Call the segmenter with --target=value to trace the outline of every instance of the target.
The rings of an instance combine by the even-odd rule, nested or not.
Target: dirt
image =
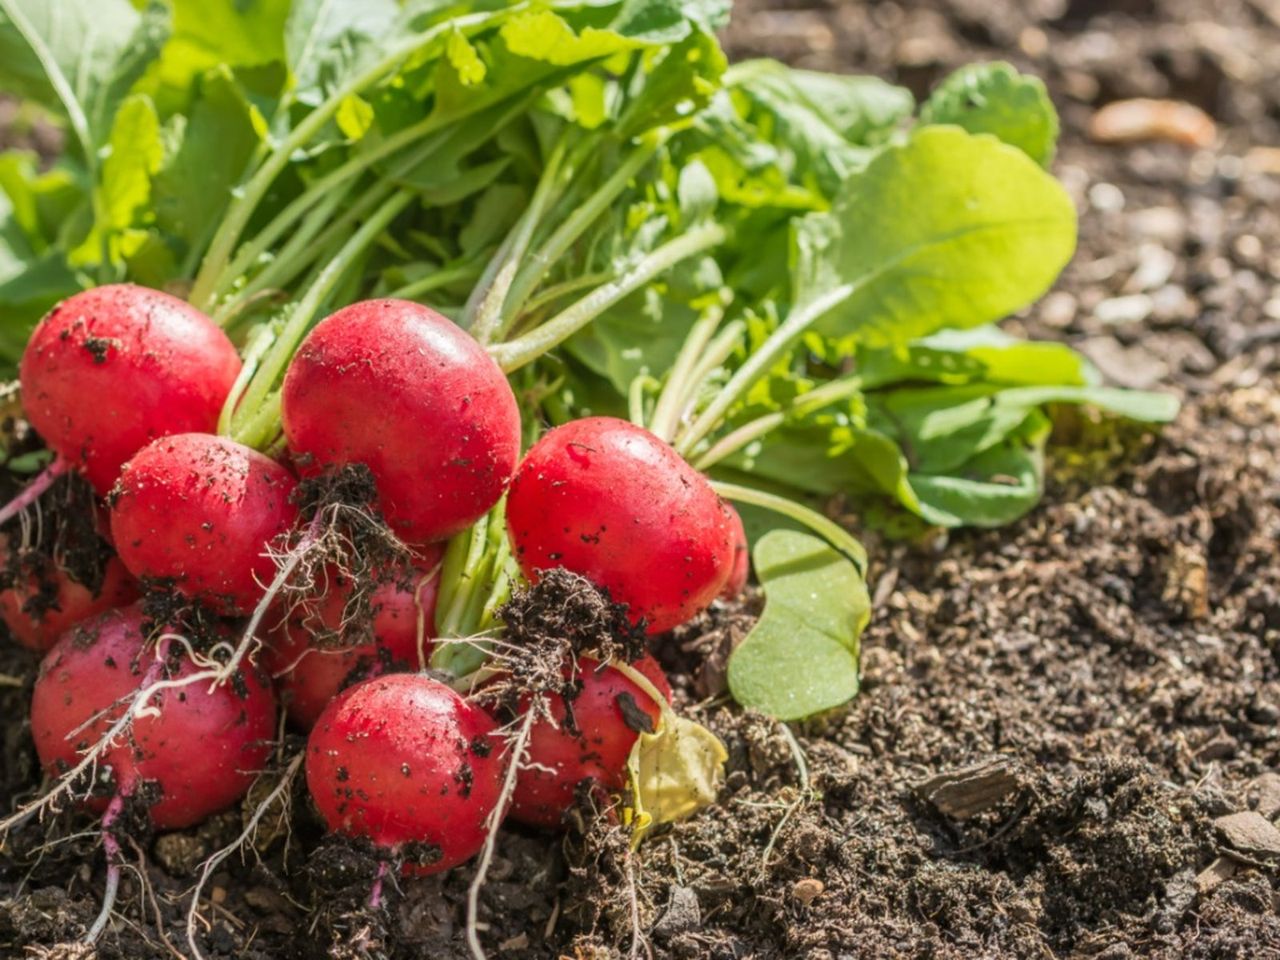
[[[922,91],[960,62],[1005,57],[1045,77],[1064,118],[1064,142],[1055,166],[1082,209],[1081,251],[1053,294],[1010,327],[1076,344],[1117,383],[1174,388],[1187,402],[1180,420],[1159,437],[1063,414],[1045,504],[1014,527],[902,545],[869,538],[876,616],[865,638],[863,693],[847,711],[790,731],[705,697],[722,686],[722,647],[749,622],[751,608],[720,611],[659,647],[684,709],[716,729],[731,752],[722,804],[651,839],[635,856],[607,829],[559,838],[505,830],[482,900],[483,940],[492,957],[596,960],[621,956],[771,960],[906,957],[1280,958],[1280,838],[1270,820],[1280,812],[1280,566],[1275,545],[1280,534],[1280,177],[1254,170],[1252,147],[1280,145],[1280,7],[1270,0],[918,0],[871,4],[739,1],[727,39],[735,57],[770,54],[807,67],[875,72]],[[291,802],[264,815],[250,854],[227,858],[210,876],[195,930],[206,958],[466,957],[461,928],[469,871],[386,885],[386,912],[365,907],[377,867],[359,849],[324,841],[297,779],[281,788]],[[94,918],[105,878],[96,838],[85,821],[66,814],[17,830],[0,861],[0,956],[82,957],[68,946]],[[244,813],[234,810],[192,831],[161,836],[128,850],[120,913],[99,946],[102,958],[187,956],[186,913],[198,865],[242,830]],[[1099,147],[1084,132],[1098,105],[1132,96],[1185,98],[1218,121],[1218,145],[1205,151],[1164,144]],[[9,723],[0,746],[0,798],[8,804],[34,795],[39,782],[26,729]],[[30,681],[0,688],[0,711],[24,717]],[[29,679],[34,661],[6,646],[0,673]],[[252,809],[276,784],[265,783],[245,808]],[[76,838],[42,849],[49,834]]]

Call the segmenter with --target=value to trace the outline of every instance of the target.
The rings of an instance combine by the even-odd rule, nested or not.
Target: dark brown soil
[[[736,56],[772,54],[806,66],[876,72],[922,91],[954,65],[976,58],[1006,57],[1045,76],[1064,116],[1065,140],[1056,167],[1082,208],[1081,252],[1054,294],[1014,326],[1079,345],[1118,383],[1174,386],[1188,402],[1182,418],[1158,440],[1077,417],[1062,419],[1050,493],[1041,509],[1012,528],[912,546],[871,541],[876,617],[866,637],[864,692],[848,712],[795,732],[702,698],[716,680],[673,640],[661,652],[690,711],[718,730],[732,755],[722,804],[648,842],[635,858],[611,836],[561,841],[515,831],[504,833],[483,901],[484,940],[492,957],[597,960],[621,956],[771,960],[912,957],[1280,958],[1280,868],[1266,822],[1280,812],[1280,564],[1275,553],[1280,530],[1280,177],[1253,172],[1243,159],[1251,147],[1280,145],[1280,8],[1270,0],[914,0],[871,4],[740,1],[728,39]],[[466,957],[461,931],[468,870],[399,885],[382,915],[363,908],[376,866],[357,849],[324,842],[295,782],[291,818],[265,817],[253,853],[224,861],[199,909],[198,942],[206,957]],[[82,955],[56,945],[75,939],[96,914],[104,873],[93,835],[38,852],[47,833],[88,829],[69,817],[17,831],[0,869],[0,957]],[[145,868],[125,874],[121,914],[101,944],[101,957],[190,956],[183,927],[195,868],[242,829],[235,811],[193,831],[156,838],[128,855]],[[1206,109],[1221,125],[1219,147],[1197,153],[1169,144],[1100,148],[1083,134],[1095,106],[1129,96],[1183,97]],[[0,802],[31,796],[38,786],[26,731],[7,724],[0,766]],[[0,711],[25,717],[26,687],[1,687]],[[720,610],[703,645],[741,628],[741,615]],[[6,648],[0,672],[29,678],[33,662]]]

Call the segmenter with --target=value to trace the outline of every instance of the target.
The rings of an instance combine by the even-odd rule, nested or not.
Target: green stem
[[[338,252],[324,267],[293,310],[246,392],[242,406],[245,417],[254,417],[291,359],[321,305],[343,274],[414,197],[409,191],[403,191],[389,200],[352,235]]]
[[[282,402],[281,391],[277,390],[269,394],[257,409],[252,418],[235,430],[233,437],[236,441],[254,449],[263,449],[270,446],[279,434]]]
[[[495,17],[490,13],[477,13],[450,19],[393,47],[383,56],[336,88],[323,103],[309,113],[271,153],[264,162],[237,193],[210,245],[191,291],[190,302],[201,309],[211,309],[215,289],[223,276],[234,249],[252,215],[274,181],[285,168],[296,151],[312,140],[334,116],[345,99],[377,81],[396,67],[402,60],[449,32],[481,25]],[[515,9],[527,6],[520,2]]]
[[[766,375],[773,366],[815,321],[848,297],[855,289],[850,285],[843,285],[829,291],[821,297],[794,310],[734,374],[677,442],[676,449],[686,457],[709,434],[719,426],[728,410],[762,377]]]
[[[862,387],[861,377],[847,377],[831,381],[793,400],[786,410],[773,412],[755,419],[739,427],[718,441],[692,463],[697,470],[704,471],[780,426],[788,420],[803,417],[833,403],[860,394]]]
[[[265,267],[240,289],[220,302],[212,316],[216,323],[225,327],[251,298],[264,290],[283,287],[291,275],[287,272],[300,260],[303,266],[315,255],[318,244],[315,238],[324,228],[339,205],[346,199],[347,190],[333,190],[321,203],[312,208],[299,228]],[[243,276],[252,264],[242,270],[233,265],[228,271],[228,278]],[[226,291],[221,287],[217,295],[222,296]]]
[[[673,440],[688,389],[690,377],[707,345],[711,340],[724,316],[723,308],[716,304],[702,313],[692,326],[678,355],[656,405],[649,426],[650,431],[662,440],[669,442]]]
[[[609,281],[614,278],[614,273],[601,271],[571,278],[545,288],[530,299],[523,313],[525,316],[533,314],[550,304],[567,296]]]
[[[698,362],[690,376],[680,399],[680,406],[676,421],[674,445],[679,449],[680,445],[681,426],[691,421],[705,385],[715,371],[723,366],[734,352],[739,349],[746,326],[745,321],[735,320],[729,324],[717,335]]]
[[[867,567],[867,555],[864,547],[849,533],[833,521],[798,502],[778,495],[726,482],[713,480],[711,485],[718,495],[726,499],[763,508],[787,517],[807,527],[843,553],[865,574]]]
[[[253,336],[249,342],[243,358],[242,368],[220,412],[217,433],[223,436],[230,436],[232,428],[232,418],[240,399],[277,334],[277,324],[273,322],[262,326]]]
[[[644,404],[646,392],[660,386],[659,381],[649,375],[641,375],[634,377],[629,386],[628,396],[629,418],[635,425],[643,427],[646,419]]]
[[[655,250],[616,280],[603,285],[542,325],[517,339],[490,347],[490,353],[504,370],[509,373],[535,360],[585,327],[606,310],[679,262],[718,245],[727,238],[727,229],[719,224],[709,223],[694,228]]]
[[[502,307],[502,332],[508,330],[518,317],[528,297],[549,271],[578,239],[614,202],[639,172],[654,156],[666,141],[668,134],[664,129],[646,134],[608,178],[583,203],[579,205],[538,250],[521,265]]]
[[[385,294],[386,298],[412,300],[424,294],[459,281],[470,279],[476,274],[477,265],[473,260],[449,266],[443,266],[431,273],[415,281],[403,285]]]
[[[547,207],[553,200],[566,150],[566,140],[560,139],[552,150],[529,204],[490,261],[468,303],[462,325],[480,344],[488,344],[500,333],[503,306],[537,227]]]

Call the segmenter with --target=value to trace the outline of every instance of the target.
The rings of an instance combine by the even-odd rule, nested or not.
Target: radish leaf
[[[783,720],[800,719],[843,704],[858,693],[860,636],[869,618],[870,602],[866,585],[852,563],[817,537],[788,530],[774,530],[759,540],[753,551],[754,567],[765,592],[765,607],[759,621],[731,656],[727,670],[730,690],[737,702]]]

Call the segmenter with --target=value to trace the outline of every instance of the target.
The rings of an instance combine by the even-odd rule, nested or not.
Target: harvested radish
[[[734,557],[731,572],[720,595],[721,599],[733,600],[740,596],[747,585],[750,569],[750,557],[749,544],[741,517],[737,510],[728,502],[722,501],[722,505],[726,515],[730,530],[731,540],[734,546]]]
[[[573,806],[579,785],[587,779],[609,794],[625,787],[627,761],[639,732],[655,730],[660,718],[660,708],[647,693],[621,673],[585,656],[576,662],[582,690],[571,702],[573,723],[569,725],[564,698],[551,693],[548,705],[554,723],[539,719],[532,727],[526,753],[517,776],[510,817],[533,826],[558,827],[565,812]],[[670,699],[671,689],[658,663],[649,655],[632,665]],[[521,709],[528,709],[528,698],[523,699]],[[566,664],[565,677],[571,672]]]
[[[422,674],[391,674],[364,681],[342,692],[323,713],[309,737],[306,773],[309,790],[331,831],[366,838],[391,854],[408,857],[411,871],[423,874],[440,872],[468,860],[480,850],[486,837],[486,820],[499,800],[504,767],[502,741],[490,716],[446,686]]]
[[[290,499],[297,482],[287,469],[258,452],[226,438],[203,434],[182,434],[153,441],[126,464],[112,496],[111,528],[119,555],[130,572],[141,579],[173,584],[179,591],[225,613],[248,613],[261,599],[276,570],[267,548],[293,526],[299,511]]]
[[[324,579],[327,587],[323,596],[302,606],[277,627],[265,652],[265,666],[275,677],[290,719],[302,729],[310,730],[326,706],[345,687],[356,681],[389,672],[423,668],[431,653],[439,575],[436,556],[409,569],[405,574],[379,586],[370,599],[372,641],[342,646],[344,613],[352,586],[332,570]],[[424,627],[424,650],[418,650],[418,626],[420,616]],[[316,633],[323,634],[328,642],[315,643]]]
[[[19,366],[23,405],[28,420],[60,458],[54,462],[82,470],[99,494],[107,494],[125,462],[150,441],[162,436],[215,429],[219,413],[241,368],[241,361],[227,335],[200,311],[169,294],[129,284],[113,284],[78,293],[53,308],[33,331]]]
[[[47,651],[67,629],[102,612],[129,604],[139,597],[137,585],[117,556],[107,560],[100,583],[95,590],[73,579],[66,569],[51,560],[45,561],[43,570],[13,574],[13,584],[0,591],[0,617],[18,642],[29,649],[39,652]]]
[[[257,670],[244,668],[228,683],[212,688],[208,679],[157,691],[135,712],[130,726],[109,744],[96,763],[99,770],[108,769],[116,797],[134,796],[146,784],[142,798],[155,798],[148,812],[156,829],[174,829],[196,823],[242,797],[266,760],[274,731],[276,703],[267,677]],[[179,681],[200,671],[180,643],[165,637],[153,646],[144,640],[141,609],[136,605],[104,613],[66,633],[44,659],[33,693],[30,721],[37,751],[45,770],[53,777],[75,766],[125,713],[138,692],[160,681]],[[88,805],[104,811],[109,800],[99,796]]]
[[[288,444],[304,472],[355,463],[367,464],[376,479],[381,510],[390,527],[408,543],[421,544],[444,539],[466,528],[493,506],[501,496],[518,460],[521,434],[517,403],[503,373],[480,345],[451,321],[426,307],[408,301],[374,300],[351,305],[320,322],[304,341],[288,369],[282,393],[282,420]]]
[[[707,607],[720,593],[733,568],[734,550],[728,519],[711,485],[667,444],[643,428],[618,419],[593,416],[552,429],[530,449],[512,481],[506,507],[507,524],[523,574],[535,582],[540,572],[562,566],[607,590],[614,601],[627,604],[632,622],[646,621],[648,633],[661,633],[685,622]]]

